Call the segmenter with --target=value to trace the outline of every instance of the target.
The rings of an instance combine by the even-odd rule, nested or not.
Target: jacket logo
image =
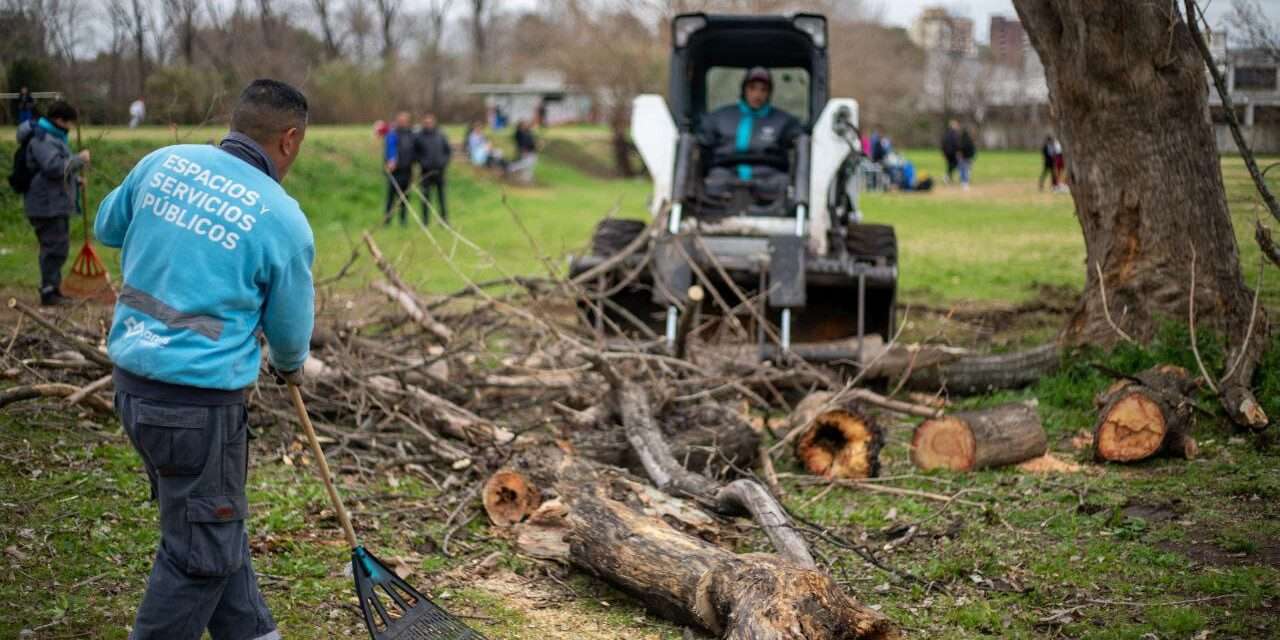
[[[126,329],[124,338],[141,338],[144,345],[164,348],[171,341],[170,337],[161,336],[147,329],[142,321],[130,316],[123,320]]]
[[[760,137],[765,143],[773,142],[777,137],[777,130],[771,126],[763,126],[760,131]]]

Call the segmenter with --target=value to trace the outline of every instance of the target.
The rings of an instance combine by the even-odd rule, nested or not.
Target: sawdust
[[[1044,474],[1053,473],[1080,473],[1086,468],[1079,464],[1063,460],[1056,457],[1050,452],[1042,456],[1028,460],[1017,465],[1019,470],[1028,473]]]
[[[527,579],[509,571],[498,571],[471,585],[501,598],[503,606],[518,611],[524,618],[522,627],[517,634],[509,636],[511,640],[661,640],[664,636],[660,631],[643,627],[655,627],[660,623],[640,610],[635,610],[629,625],[606,621],[613,616],[602,616],[599,611],[589,611],[581,604],[559,588],[542,579]]]

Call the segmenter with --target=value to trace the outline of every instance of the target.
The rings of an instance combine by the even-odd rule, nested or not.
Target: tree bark
[[[1234,420],[1256,428],[1261,419],[1247,387],[1268,339],[1266,316],[1261,310],[1251,331],[1251,296],[1242,278],[1238,249],[1231,223],[1207,103],[1208,85],[1204,66],[1178,3],[1101,0],[1014,0],[1014,4],[1031,41],[1044,64],[1056,126],[1066,154],[1071,190],[1086,242],[1086,288],[1062,335],[1068,344],[1112,344],[1119,338],[1103,306],[1120,329],[1142,342],[1151,338],[1165,318],[1187,318],[1189,298],[1193,293],[1200,323],[1225,333],[1240,361],[1223,363],[1228,372],[1224,407]],[[1194,267],[1196,287],[1190,291]]]
[[[921,469],[945,468],[962,471],[970,471],[1019,463],[1043,455],[1047,450],[1047,437],[1037,412],[1032,408],[1020,402],[976,411],[954,413],[943,417],[926,420],[915,429],[912,442],[912,460]]]
[[[1098,461],[1131,462],[1142,460],[1161,454],[1192,458],[1198,453],[1198,447],[1191,434],[1194,423],[1194,407],[1189,397],[1195,386],[1186,370],[1172,365],[1159,365],[1136,375],[1133,380],[1118,380],[1096,400],[1101,409],[1094,433],[1094,456]]]
[[[815,392],[797,404],[790,418],[791,428],[801,430],[795,441],[795,456],[810,473],[830,478],[851,478],[856,479],[873,477],[879,474],[879,453],[884,443],[883,431],[872,419],[857,410],[854,402],[834,402],[835,394],[828,392]]]
[[[679,514],[675,499],[645,494],[646,487],[549,446],[516,461],[529,480],[558,494],[516,527],[516,547],[526,554],[562,561],[595,574],[633,595],[658,615],[678,623],[696,627],[718,637],[737,640],[825,640],[901,638],[899,631],[886,617],[850,598],[824,573],[766,554],[736,555],[685,531],[698,512]]]

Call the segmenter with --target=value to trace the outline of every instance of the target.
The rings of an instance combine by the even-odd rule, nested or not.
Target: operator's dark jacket
[[[449,142],[443,130],[438,127],[430,129],[423,128],[416,135],[414,141],[414,154],[422,169],[424,178],[430,173],[438,173],[443,171],[448,165],[451,155],[451,150]]]
[[[699,127],[698,140],[704,151],[704,158],[709,158],[711,166],[728,166],[724,163],[738,153],[763,154],[775,159],[784,172],[788,166],[788,153],[797,137],[803,133],[802,125],[795,117],[784,111],[768,105],[759,110],[750,110],[742,102],[720,108],[704,116]],[[748,116],[750,111],[756,111],[752,114],[751,133],[745,149],[738,146],[738,132],[742,119]],[[752,167],[757,170],[759,164]]]

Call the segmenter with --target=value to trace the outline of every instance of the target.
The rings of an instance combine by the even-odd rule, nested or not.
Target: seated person
[[[711,167],[706,178],[706,194],[713,198],[729,198],[735,179],[750,182],[753,200],[770,203],[785,194],[788,184],[788,152],[803,131],[800,122],[793,116],[771,105],[772,81],[770,72],[762,67],[753,67],[744,77],[740,99],[737,104],[725,106],[704,116],[700,124],[698,138],[705,164]],[[768,158],[769,164],[732,164],[738,154],[751,154]]]

